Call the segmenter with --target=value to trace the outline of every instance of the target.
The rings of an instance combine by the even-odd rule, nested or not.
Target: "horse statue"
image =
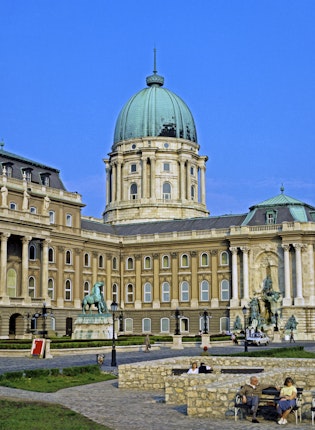
[[[83,314],[85,314],[87,304],[88,305],[89,305],[90,314],[91,312],[91,305],[93,304],[97,307],[99,315],[100,314],[105,313],[107,310],[106,304],[104,298],[104,296],[102,292],[102,288],[105,284],[102,282],[98,282],[96,283],[95,283],[92,289],[91,294],[86,295],[83,299],[82,302],[82,310]]]

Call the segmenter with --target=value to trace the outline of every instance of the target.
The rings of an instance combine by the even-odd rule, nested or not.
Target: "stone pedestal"
[[[182,335],[173,335],[173,344],[171,348],[172,349],[182,349],[184,348],[182,344]]]
[[[51,359],[54,357],[51,354],[50,345],[51,341],[50,339],[46,339],[45,342],[45,351],[44,358],[47,359]]]
[[[78,339],[76,340],[87,339],[112,339],[113,327],[113,321],[112,316],[109,312],[104,314],[83,314],[79,315],[74,324],[74,331],[72,335],[72,339]]]
[[[279,342],[277,343],[281,342],[281,335],[280,331],[275,331],[273,337],[273,341],[275,342]]]
[[[201,337],[201,348],[204,349],[204,347],[210,348],[211,346],[210,339],[210,335],[208,334],[202,334]]]

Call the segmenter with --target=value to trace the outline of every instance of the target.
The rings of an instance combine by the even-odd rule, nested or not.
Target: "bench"
[[[280,391],[279,391],[272,387],[262,390],[262,394],[260,398],[258,410],[258,414],[262,415],[265,418],[269,416],[269,419],[273,419],[277,416],[276,409],[277,404],[279,400]],[[296,424],[297,425],[299,420],[301,423],[302,417],[301,408],[302,402],[303,388],[297,388],[296,406],[293,407],[291,411],[295,416]],[[235,399],[234,408],[234,412],[235,422],[240,411],[241,415],[249,413],[247,404],[242,403],[242,396],[237,392]]]
[[[187,373],[189,369],[187,368],[188,369],[180,368],[173,368],[172,370],[172,374],[175,376],[177,376]],[[200,374],[202,374],[206,373],[206,374],[214,372],[213,371],[213,369],[209,369],[204,372],[200,372]]]
[[[221,373],[228,374],[251,374],[262,373],[264,370],[264,368],[222,368],[221,371]]]

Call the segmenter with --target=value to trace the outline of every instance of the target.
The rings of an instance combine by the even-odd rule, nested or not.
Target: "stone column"
[[[218,251],[214,249],[210,251],[211,257],[211,308],[218,308],[219,306],[219,289],[217,273],[218,271]]]
[[[186,170],[187,178],[187,186],[186,195],[188,200],[190,201],[191,199],[191,182],[192,184],[191,177],[191,172],[190,170],[192,166],[190,165],[192,164],[187,162],[187,172]]]
[[[249,288],[248,269],[248,260],[249,248],[245,246],[244,247],[240,247],[243,253],[243,299],[241,305],[242,306],[247,305],[249,300]]]
[[[105,167],[106,175],[106,204],[107,206],[110,202],[110,174],[111,170],[110,166],[107,159],[106,161],[105,159],[105,163],[106,169]]]
[[[200,167],[201,172],[200,173],[200,190],[201,196],[200,194],[201,203],[204,204],[205,204],[206,200],[205,185],[205,173],[206,169],[204,165]]]
[[[294,299],[294,305],[300,305],[300,306],[304,305],[304,301],[302,287],[302,262],[301,253],[303,246],[303,245],[298,243],[294,243],[293,245],[295,249],[296,257],[296,296]]]
[[[51,241],[50,239],[45,239],[47,240],[43,240],[41,244],[42,248],[42,252],[41,273],[41,289],[42,287],[41,295],[46,303],[49,305],[51,300],[49,296],[48,295],[48,248]]]
[[[30,242],[32,238],[31,236],[21,237],[22,245],[22,265],[21,282],[22,292],[21,290],[21,295],[24,299],[27,302],[31,302],[31,300],[28,293],[28,280],[29,258],[29,242]]]
[[[153,301],[152,305],[154,309],[159,309],[160,307],[160,294],[159,273],[159,266],[160,256],[158,253],[154,253],[156,254],[153,254]]]
[[[186,181],[185,180],[185,164],[184,160],[180,160],[180,200],[182,201],[186,199],[185,186]]]
[[[290,245],[285,243],[282,247],[284,251],[284,277],[285,295],[282,302],[283,306],[291,306],[292,304],[291,291],[290,268],[290,260],[289,255]]]
[[[121,199],[121,164],[120,160],[117,164],[117,192],[116,199],[119,203]]]
[[[141,158],[142,166],[142,190],[141,197],[146,198],[147,198],[147,181],[146,156],[142,156]]]
[[[314,271],[314,249],[313,244],[308,244],[308,252],[309,272],[309,305],[315,306],[315,290]]]
[[[156,199],[156,159],[155,157],[151,157],[150,159],[151,163],[151,181],[150,179],[151,185],[151,199],[154,200]],[[158,197],[161,198],[161,196]]]
[[[196,251],[192,251],[190,252],[191,260],[191,308],[198,308],[199,304],[199,288],[197,280],[197,253]]]
[[[0,291],[0,296],[4,298],[8,297],[7,292],[7,248],[8,238],[10,237],[10,233],[2,233],[1,236],[1,262]]]
[[[98,252],[94,251],[91,253],[92,257],[91,265],[92,269],[92,279],[93,285],[100,280],[97,279],[98,271]]]
[[[73,303],[74,307],[80,309],[82,304],[83,294],[83,285],[81,284],[82,262],[82,253],[80,248],[75,248],[74,251],[74,272],[73,293]]]
[[[239,306],[238,284],[238,273],[237,260],[237,256],[238,248],[236,247],[231,247],[229,248],[232,254],[232,297],[230,303],[231,307],[235,307]]]
[[[61,246],[58,246],[58,262],[57,283],[56,282],[57,287],[56,295],[57,301],[57,307],[58,307],[62,308],[64,304],[64,277],[63,272],[64,274],[65,254],[65,247]]]

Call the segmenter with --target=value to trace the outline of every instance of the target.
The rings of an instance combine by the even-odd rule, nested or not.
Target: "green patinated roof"
[[[196,129],[193,117],[188,107],[182,99],[171,91],[163,87],[164,82],[164,78],[158,75],[154,69],[154,74],[150,76],[146,80],[148,87],[140,91],[130,98],[121,111],[117,120],[114,135],[113,150],[117,143],[126,140],[138,138],[165,136],[186,139],[197,143]]]
[[[280,206],[285,205],[283,206],[294,205],[299,205],[304,206],[305,204],[303,202],[288,196],[282,193],[281,194],[274,197],[266,200],[258,204],[251,207],[250,208],[251,210],[255,208],[264,207]]]

